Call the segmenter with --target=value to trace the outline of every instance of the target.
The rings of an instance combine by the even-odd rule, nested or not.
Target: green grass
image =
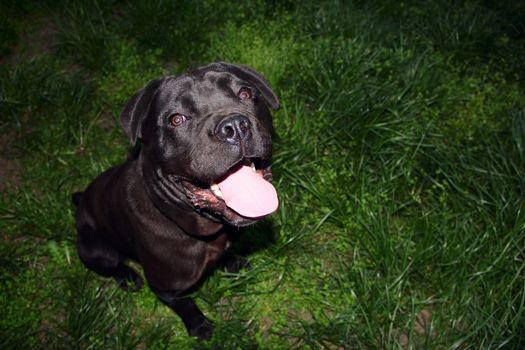
[[[76,348],[87,349],[420,349],[522,349],[525,345],[525,102],[525,25],[525,3],[518,1],[499,4],[488,1],[385,2],[381,1],[250,1],[246,2],[198,1],[65,1],[23,1],[0,4],[0,166],[12,165],[16,174],[0,170],[0,318],[0,349]],[[282,205],[272,218],[249,229],[235,246],[239,253],[248,253],[254,269],[233,275],[216,270],[195,294],[197,302],[216,325],[213,340],[202,343],[188,337],[180,319],[157,300],[147,288],[131,295],[84,268],[76,255],[71,193],[84,188],[99,172],[126,159],[128,143],[118,124],[119,112],[134,92],[156,76],[179,73],[216,59],[248,64],[266,76],[284,104],[275,114],[274,175]]]

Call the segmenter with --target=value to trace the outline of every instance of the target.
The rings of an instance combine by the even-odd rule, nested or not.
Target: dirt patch
[[[20,173],[20,169],[16,161],[17,160],[10,159],[0,158],[0,192],[7,190],[13,189],[17,187],[21,184]]]
[[[58,30],[51,18],[39,15],[35,15],[23,19],[24,24],[20,27],[26,28],[19,34],[16,45],[9,54],[0,59],[0,64],[10,64],[14,66],[20,63],[29,61],[39,56],[49,53],[58,42]],[[21,170],[14,149],[14,145],[17,138],[15,134],[9,132],[4,134],[0,134],[0,192],[14,189],[21,185]],[[23,121],[23,115],[19,117]]]
[[[118,120],[118,117],[114,116],[109,109],[105,108],[104,108],[100,114],[97,117],[96,124],[103,130],[108,131],[114,128],[117,120]]]
[[[14,156],[13,146],[15,141],[15,136],[11,133],[6,134],[0,134],[0,192],[13,189],[17,187],[21,184],[20,169],[17,161]]]
[[[37,17],[24,20],[27,23],[36,22],[36,23],[29,25],[25,31],[19,34],[17,41],[17,45],[11,50],[11,52],[0,60],[0,64],[10,64],[15,65],[21,62],[26,62],[40,55],[49,53],[58,42],[58,31],[56,26],[50,18],[42,17]]]
[[[402,332],[399,337],[399,344],[402,349],[407,349],[411,348],[411,341],[416,344],[423,343],[427,337],[435,338],[437,334],[432,328],[432,308],[425,308],[418,313],[415,320],[414,320],[412,332]],[[410,333],[412,333],[413,339],[410,339]]]

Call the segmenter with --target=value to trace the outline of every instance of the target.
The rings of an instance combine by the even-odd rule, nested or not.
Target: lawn
[[[525,349],[525,2],[521,1],[261,1],[39,1],[4,1],[0,6],[0,306],[0,349]],[[219,60],[250,65],[266,76],[283,104],[275,114],[274,180],[281,202],[278,213],[248,229],[235,245],[236,252],[249,256],[252,268],[233,275],[217,269],[193,295],[216,329],[210,342],[200,342],[188,336],[180,319],[144,288],[139,293],[125,293],[112,282],[85,269],[76,253],[71,193],[83,189],[101,171],[124,160],[130,147],[117,118],[132,93],[157,76],[182,73],[198,65]]]

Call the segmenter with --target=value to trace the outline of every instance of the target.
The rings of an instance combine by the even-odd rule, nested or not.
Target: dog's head
[[[205,210],[235,225],[242,226],[256,221],[261,216],[266,215],[264,207],[259,215],[253,203],[241,208],[242,204],[230,205],[229,201],[250,201],[249,191],[256,202],[260,197],[271,196],[271,190],[260,179],[270,180],[271,176],[270,164],[273,127],[269,108],[278,109],[280,105],[277,97],[263,77],[249,67],[220,62],[201,67],[189,73],[177,77],[169,76],[151,82],[131,98],[121,115],[121,125],[132,143],[140,138],[142,142],[141,151],[158,176],[153,182],[163,182],[161,187],[156,183],[157,191],[164,191],[167,198],[175,195],[177,199],[193,206],[200,211]],[[237,197],[232,200],[224,197]]]

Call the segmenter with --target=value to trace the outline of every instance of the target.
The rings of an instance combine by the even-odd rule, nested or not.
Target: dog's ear
[[[254,84],[261,93],[266,101],[273,110],[278,110],[280,107],[280,103],[278,98],[271,88],[269,84],[264,77],[261,76],[258,72],[251,68],[247,66],[222,62],[218,62],[217,65],[225,70],[234,74],[240,78]]]
[[[131,144],[135,144],[136,140],[142,137],[142,124],[148,113],[151,102],[156,93],[159,86],[164,80],[164,78],[160,78],[152,81],[144,88],[136,92],[134,96],[129,100],[120,116],[120,120],[121,126],[130,140]]]

